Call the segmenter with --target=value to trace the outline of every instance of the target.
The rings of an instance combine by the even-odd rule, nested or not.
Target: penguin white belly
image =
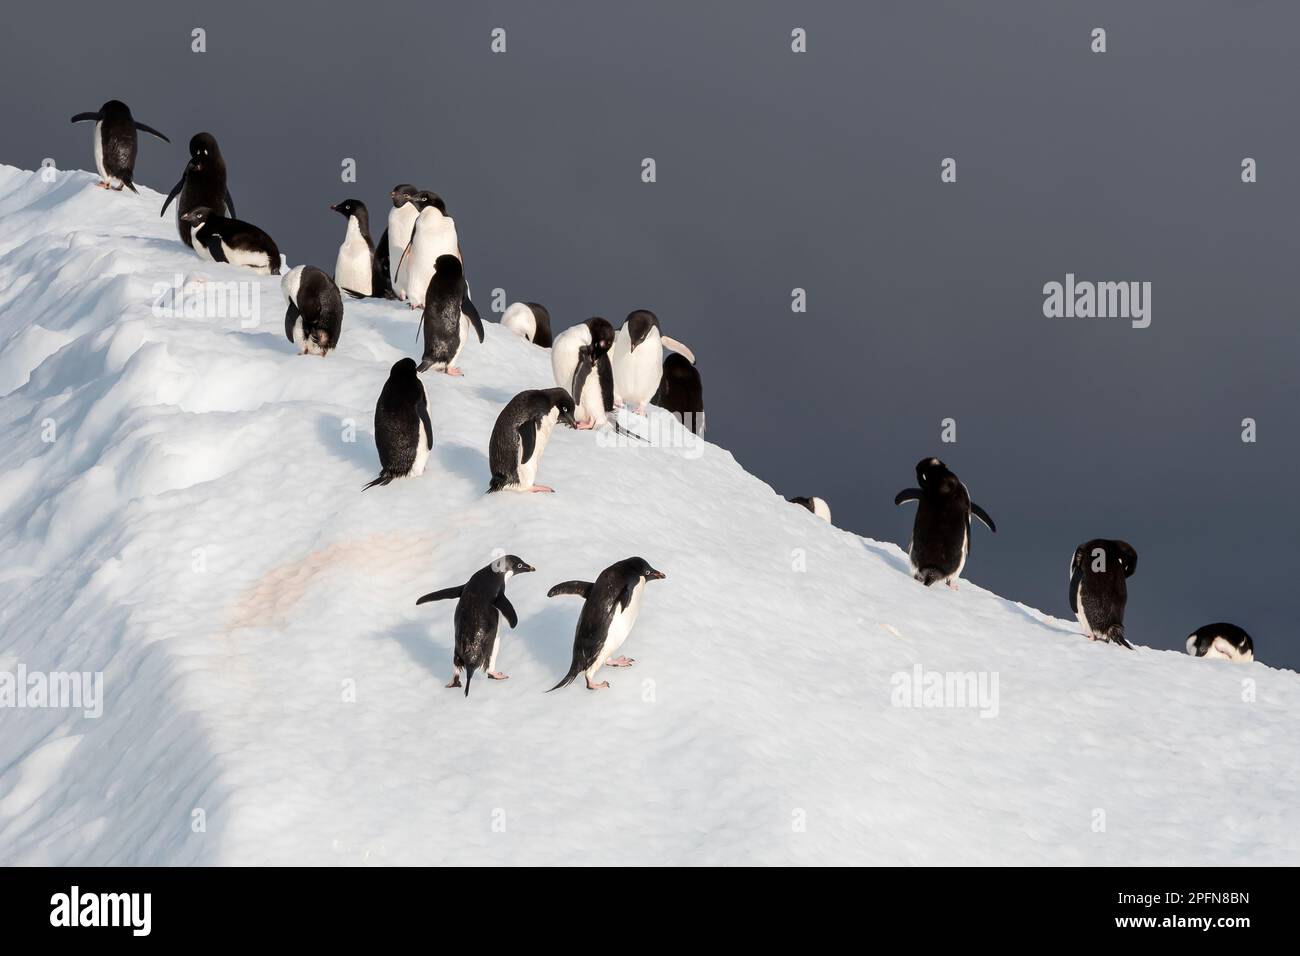
[[[221,246],[226,259],[230,264],[248,267],[261,274],[270,274],[269,256],[265,251],[240,249],[232,247],[222,238]]]
[[[614,657],[628,636],[638,616],[645,580],[641,579],[634,588],[632,597],[626,609],[621,609],[616,602],[604,644],[592,666],[586,673],[590,678],[609,658]]]
[[[950,582],[959,578],[966,562],[968,554],[969,540],[969,530],[964,535],[959,563],[955,571],[946,580]]]
[[[1094,632],[1088,621],[1085,610],[1083,595],[1082,584],[1080,584],[1076,592],[1075,601],[1077,610],[1076,616],[1085,634],[1093,636]]]
[[[501,644],[500,624],[499,618],[492,637],[492,647],[487,664],[487,672],[494,672],[497,670],[496,665],[497,659]]]
[[[369,296],[372,291],[372,259],[371,252],[362,236],[355,217],[349,217],[347,231],[344,241],[340,247],[335,270],[335,282],[342,289],[346,289]]]
[[[1220,659],[1236,662],[1248,662],[1253,660],[1253,652],[1241,652],[1228,641],[1220,637],[1216,637],[1204,656],[1205,658]]]
[[[399,271],[398,280],[404,287],[406,300],[417,308],[423,308],[429,283],[435,272],[435,262],[438,257],[445,254],[456,255],[458,244],[453,221],[448,217],[433,218],[427,217],[416,226],[410,253]]]
[[[554,340],[551,353],[551,359],[556,385],[568,391],[573,389],[573,377],[578,363],[580,347],[590,344],[590,334],[585,325],[580,325],[567,330]]]
[[[417,424],[417,446],[414,460],[408,477],[420,477],[424,472],[430,453],[428,436],[422,419]]]
[[[294,321],[293,330],[293,341],[295,346],[300,354],[308,351],[308,346],[303,327],[303,319],[300,314]]]
[[[582,389],[582,393],[575,404],[575,419],[582,424],[590,420],[597,427],[604,426],[607,422],[607,418],[597,370],[593,369],[587,376]]]
[[[453,354],[448,364],[448,367],[456,366],[456,362],[470,334],[471,323],[463,311],[460,315],[458,329],[458,340]]]
[[[531,309],[523,303],[514,303],[508,307],[502,316],[500,324],[515,334],[530,342],[534,341],[536,333],[536,321]]]
[[[396,290],[399,262],[410,241],[418,211],[409,203],[391,211],[388,220],[388,232],[390,280]]]
[[[103,156],[102,121],[97,121],[94,127],[93,136],[93,145],[95,161],[97,170],[103,182],[111,184],[111,180],[104,167]]]
[[[521,462],[517,471],[518,477],[517,486],[521,489],[527,489],[533,487],[541,457],[558,418],[558,410],[553,410],[543,418],[537,432],[533,454],[526,463]],[[523,449],[521,444],[518,455],[522,458]]]
[[[662,373],[662,345],[659,331],[653,328],[634,352],[631,348],[631,337],[624,327],[617,333],[611,355],[613,365],[615,400],[636,407],[649,402],[657,390]]]

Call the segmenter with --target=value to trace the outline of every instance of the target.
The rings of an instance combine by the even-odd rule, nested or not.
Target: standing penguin
[[[414,359],[403,358],[392,366],[389,377],[382,390],[375,409],[375,440],[381,466],[380,475],[363,487],[363,491],[376,485],[386,485],[396,478],[421,476],[433,444],[432,428],[425,391],[417,373]]]
[[[799,505],[805,508],[813,514],[828,523],[832,522],[831,512],[827,503],[819,497],[793,497],[786,499],[791,503]]]
[[[436,261],[436,271],[430,280],[425,298],[422,320],[424,340],[424,353],[418,371],[422,372],[430,368],[456,377],[464,374],[454,363],[469,335],[471,324],[481,344],[484,340],[484,331],[480,316],[470,299],[459,259],[452,255],[443,255]]]
[[[280,275],[282,261],[278,248],[269,235],[259,228],[247,222],[218,215],[209,207],[198,207],[181,215],[181,220],[194,226],[191,245],[212,261],[248,267],[260,274]]]
[[[603,318],[593,317],[564,331],[554,339],[551,351],[551,360],[555,381],[558,386],[570,391],[576,403],[579,397],[573,394],[574,379],[581,357],[581,350],[585,347],[591,347],[593,354],[608,354],[614,343],[615,332],[611,324]]]
[[[693,434],[704,436],[705,424],[701,376],[695,365],[682,354],[672,352],[664,358],[661,383],[651,402],[670,412]]]
[[[73,116],[70,122],[96,121],[93,144],[96,167],[101,178],[99,188],[121,190],[124,186],[137,193],[133,180],[134,167],[138,146],[137,130],[146,132],[168,143],[169,139],[156,129],[134,120],[127,105],[117,100],[109,100],[98,111],[80,113]]]
[[[668,347],[694,363],[694,356],[690,350],[675,340],[661,335],[659,321],[655,314],[647,310],[632,311],[616,334],[611,354],[614,380],[615,404],[620,407],[630,405],[637,415],[644,414],[645,407],[658,389],[663,370],[663,345]]]
[[[182,243],[191,247],[191,223],[183,219],[184,214],[198,207],[208,207],[231,217],[237,215],[228,189],[226,165],[215,138],[210,133],[202,132],[192,137],[189,144],[190,158],[180,179],[168,195],[160,212],[160,217],[165,214],[169,204],[179,195],[177,206],[177,227]]]
[[[551,588],[547,596],[576,595],[586,599],[576,626],[571,666],[567,674],[551,691],[571,684],[580,673],[585,675],[587,689],[594,690],[609,688],[608,680],[597,684],[592,680],[603,664],[616,667],[631,666],[635,661],[624,656],[612,657],[628,636],[637,618],[645,585],[648,580],[664,579],[666,575],[650,566],[642,557],[631,557],[614,564],[602,571],[594,583],[579,581],[566,581]]]
[[[532,492],[553,492],[554,488],[534,484],[540,460],[555,424],[561,422],[576,429],[573,400],[565,389],[553,388],[544,390],[526,390],[517,395],[503,408],[494,425],[489,444],[489,464],[492,474],[488,493],[505,489]]]
[[[436,268],[437,260],[446,254],[462,259],[454,220],[445,214],[441,200],[432,193],[416,219],[411,238],[398,263],[394,289],[398,297],[405,300],[414,309],[422,309],[425,303],[425,295]]]
[[[966,486],[938,458],[927,458],[918,463],[916,471],[920,489],[903,489],[895,498],[896,505],[909,501],[918,501],[919,505],[909,546],[909,555],[914,578],[927,586],[941,579],[954,590],[969,553],[971,520],[972,513],[992,531],[997,532],[993,521],[983,509],[972,502]]]
[[[1069,601],[1085,633],[1092,640],[1109,641],[1131,649],[1132,645],[1126,640],[1123,621],[1127,597],[1126,579],[1135,572],[1137,553],[1127,542],[1107,539],[1093,539],[1079,546],[1074,553],[1070,567]]]
[[[489,679],[506,680],[509,676],[496,670],[496,660],[501,645],[498,636],[499,616],[504,615],[511,629],[517,628],[517,615],[505,594],[505,584],[514,574],[532,572],[537,570],[514,555],[507,555],[474,573],[466,584],[430,593],[419,598],[416,604],[453,598],[459,599],[454,613],[455,645],[453,660],[453,679],[445,686],[452,688],[461,687],[460,673],[465,670],[464,697],[468,696],[469,686],[475,671],[484,668]]]
[[[325,273],[316,267],[304,265],[293,268],[283,276],[281,286],[287,305],[285,320],[285,332],[288,340],[298,346],[301,354],[313,354],[323,356],[338,345],[343,315],[343,305],[337,284]]]
[[[537,303],[516,302],[510,305],[504,312],[500,321],[501,325],[530,342],[544,348],[550,348],[553,344],[549,312],[545,307]]]
[[[410,184],[397,184],[390,193],[392,207],[388,214],[387,225],[379,243],[377,257],[388,276],[388,286],[391,290],[396,277],[396,266],[401,254],[409,240],[420,207],[412,202],[419,192],[418,188]]]
[[[1187,653],[1194,656],[1215,659],[1223,659],[1241,663],[1253,661],[1253,642],[1249,634],[1239,627],[1231,623],[1222,622],[1203,626],[1192,633],[1188,638],[1186,644]]]
[[[384,297],[386,289],[385,274],[378,262],[370,233],[368,210],[361,200],[348,199],[328,207],[347,218],[346,232],[336,260],[334,279],[338,286],[359,297]]]

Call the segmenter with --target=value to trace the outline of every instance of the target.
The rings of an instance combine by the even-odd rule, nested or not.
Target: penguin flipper
[[[990,516],[978,505],[972,502],[971,507],[972,514],[988,527],[990,531],[996,533],[996,528],[994,523]]]
[[[215,262],[227,263],[228,260],[222,247],[221,237],[211,229],[206,231],[202,241],[209,254]]]
[[[696,362],[695,357],[691,349],[678,341],[668,336],[661,335],[661,342],[664,346],[686,358],[693,366]]]
[[[493,605],[506,619],[512,629],[516,628],[518,622],[516,613],[505,594],[501,593],[492,601]]]
[[[1078,604],[1078,595],[1083,576],[1082,548],[1076,550],[1071,566],[1069,589],[1069,600],[1071,611],[1077,615],[1079,611]]]
[[[920,489],[910,488],[899,492],[896,496],[894,502],[896,506],[909,501],[919,501],[921,497],[921,493]]]
[[[477,309],[466,294],[462,299],[462,312],[466,315],[477,334],[478,340],[480,344],[484,342],[485,335],[482,321]]]
[[[429,602],[454,598],[459,598],[464,590],[464,585],[444,589],[426,594],[417,599],[416,604],[418,605]]]
[[[70,122],[75,123],[89,121],[97,121],[102,117],[98,110],[93,112],[84,112],[76,114],[71,118]]]
[[[522,423],[517,429],[521,439],[521,453],[520,464],[525,464],[530,460],[535,450],[538,424],[536,420],[531,419]]]
[[[604,409],[606,413],[612,413],[614,409],[614,390],[612,370],[612,364],[607,353],[601,356],[597,363],[597,374],[603,398]],[[620,426],[615,422],[616,431],[620,430]]]
[[[168,207],[173,200],[179,193],[183,187],[188,170],[188,166],[186,172],[183,172],[180,179],[167,196],[163,206],[160,211],[160,218],[164,215]]]
[[[572,580],[555,585],[548,591],[547,596],[552,597],[564,595],[573,595],[588,598],[594,585],[590,582]]]
[[[426,439],[426,445],[428,450],[432,450],[433,444],[432,424],[427,405],[427,400],[420,401],[419,413],[421,422],[423,423]]]
[[[619,607],[626,612],[634,596],[635,589],[639,583],[637,579],[630,578],[627,582],[618,600]]]
[[[236,218],[237,214],[228,187],[225,189],[225,201],[229,214],[229,218]]]
[[[157,130],[145,124],[136,121],[134,124],[137,130],[148,133],[170,144],[169,138]]]
[[[293,331],[295,322],[301,316],[295,302],[289,301],[287,306],[285,318],[285,332],[287,340],[292,343],[294,340]]]

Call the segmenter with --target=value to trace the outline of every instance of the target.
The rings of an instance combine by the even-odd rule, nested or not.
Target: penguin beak
[[[662,572],[657,570],[652,569],[646,573],[647,580],[658,580],[665,579],[666,575]]]
[[[536,568],[530,565],[525,564],[521,567],[517,573],[535,572]]]

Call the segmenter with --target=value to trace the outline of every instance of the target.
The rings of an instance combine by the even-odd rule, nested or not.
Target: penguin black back
[[[1220,622],[1201,626],[1188,637],[1186,644],[1187,653],[1194,656],[1223,659],[1239,662],[1249,662],[1254,659],[1252,638],[1245,630],[1238,626],[1227,622]]]
[[[670,351],[666,356],[663,365],[663,373],[658,390],[651,401],[671,413],[694,434],[703,436],[705,427],[701,376],[696,366],[680,353]]]
[[[168,195],[160,211],[160,217],[164,215],[171,202],[179,195],[177,206],[177,227],[182,243],[191,246],[192,224],[181,217],[197,207],[206,207],[229,217],[236,216],[234,204],[228,189],[226,164],[214,136],[206,131],[192,136],[189,145],[190,158],[179,180]]]
[[[424,346],[422,362],[418,370],[422,372],[434,366],[451,370],[456,358],[463,347],[461,317],[465,315],[481,343],[485,337],[480,317],[468,296],[468,289],[460,260],[454,255],[438,256],[426,293],[422,319]]]
[[[1127,599],[1126,579],[1135,573],[1137,557],[1135,549],[1125,541],[1108,539],[1092,539],[1077,548],[1071,560],[1069,594],[1070,604],[1086,634],[1092,639],[1112,642],[1127,648],[1133,647],[1126,638],[1123,622]]]
[[[101,187],[119,190],[125,187],[137,192],[133,181],[134,169],[138,146],[137,130],[146,132],[166,142],[171,142],[164,134],[145,124],[135,121],[127,104],[117,100],[109,100],[98,111],[75,114],[71,119],[72,123],[97,121],[95,147],[96,164],[101,177]]]
[[[549,311],[539,303],[530,302],[526,304],[532,312],[535,320],[535,331],[532,344],[546,348],[551,348],[553,344],[553,338]]]
[[[918,501],[918,507],[909,548],[909,555],[915,578],[928,587],[936,581],[943,580],[952,588],[964,567],[970,548],[970,523],[972,514],[979,519],[992,531],[997,532],[994,523],[984,510],[972,502],[966,486],[938,458],[927,458],[917,463],[916,472],[920,487],[902,490],[895,498],[896,505],[909,501]]]
[[[576,427],[574,402],[568,391],[558,388],[525,390],[510,400],[498,415],[489,442],[490,493],[521,483],[521,471],[536,472],[536,461],[545,445],[549,431],[548,418],[552,423],[559,421],[571,428]]]
[[[408,357],[395,363],[377,401],[375,416],[375,440],[381,466],[380,474],[362,489],[389,484],[394,478],[420,475],[432,445],[432,428],[424,387],[418,376],[414,360]]]

